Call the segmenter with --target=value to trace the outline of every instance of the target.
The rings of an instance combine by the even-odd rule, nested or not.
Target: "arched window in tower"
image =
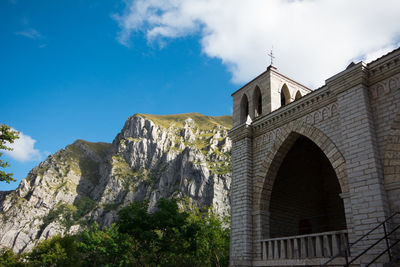
[[[260,88],[257,86],[254,91],[253,96],[254,115],[254,117],[260,116],[262,113],[262,97]]]
[[[295,96],[295,100],[297,100],[301,98],[302,96],[300,92],[301,91],[297,91],[296,95]]]
[[[289,90],[286,84],[285,83],[282,87],[281,92],[281,106],[282,106],[286,105],[290,103],[290,95]]]
[[[249,105],[247,96],[244,94],[242,97],[240,107],[240,122],[242,123],[246,121],[247,117],[249,114]]]
[[[284,95],[281,91],[281,106],[284,106],[286,102],[286,100]]]

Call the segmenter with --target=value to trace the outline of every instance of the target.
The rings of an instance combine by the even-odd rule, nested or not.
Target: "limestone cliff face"
[[[102,226],[109,226],[116,218],[119,209],[135,200],[149,200],[151,208],[160,197],[187,196],[200,206],[213,206],[218,213],[225,214],[229,211],[229,191],[231,179],[231,142],[227,136],[227,131],[231,126],[232,120],[230,116],[212,117],[194,113],[185,114],[162,116],[137,114],[129,118],[122,130],[111,144],[103,143],[93,143],[79,140],[50,156],[43,162],[32,170],[15,191],[0,192],[0,246],[12,247],[15,252],[29,251],[40,240],[50,237],[56,234],[75,233],[89,223],[96,221]]]

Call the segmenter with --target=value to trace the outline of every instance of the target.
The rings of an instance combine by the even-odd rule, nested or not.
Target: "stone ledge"
[[[319,266],[323,264],[329,260],[331,258],[306,258],[302,259],[281,259],[267,260],[263,260],[253,261],[253,266]],[[345,258],[337,258],[330,263],[330,265],[340,265],[342,266],[346,264]]]
[[[229,267],[230,266],[253,266],[251,261],[249,260],[231,260]]]
[[[368,69],[367,64],[361,61],[353,66],[327,79],[325,83],[329,88],[337,93],[343,92],[360,84],[368,85]]]
[[[232,142],[235,142],[245,138],[251,138],[253,135],[253,131],[252,126],[245,123],[242,124],[231,129],[228,133],[228,137],[231,138]]]
[[[400,189],[400,182],[393,182],[395,183],[385,184],[384,187],[387,192],[388,191],[399,189]]]

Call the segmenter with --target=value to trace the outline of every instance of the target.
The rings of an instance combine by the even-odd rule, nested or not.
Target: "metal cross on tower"
[[[267,55],[270,57],[270,61],[271,61],[270,65],[273,66],[273,61],[275,57],[273,54],[273,50],[271,49],[269,54]]]

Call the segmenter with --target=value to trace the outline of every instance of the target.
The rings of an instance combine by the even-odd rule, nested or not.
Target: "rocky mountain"
[[[214,117],[194,113],[173,115],[154,115],[136,114],[127,120],[122,130],[116,137],[112,144],[104,143],[95,143],[79,140],[50,156],[31,171],[15,191],[0,192],[0,245],[10,247],[16,252],[29,251],[38,241],[58,234],[75,233],[91,222],[97,221],[101,227],[110,225],[115,220],[119,209],[135,200],[148,200],[151,208],[160,197],[188,197],[200,207],[211,206],[220,214],[229,212],[229,191],[231,180],[231,142],[226,133],[232,124],[232,118],[228,116]]]

